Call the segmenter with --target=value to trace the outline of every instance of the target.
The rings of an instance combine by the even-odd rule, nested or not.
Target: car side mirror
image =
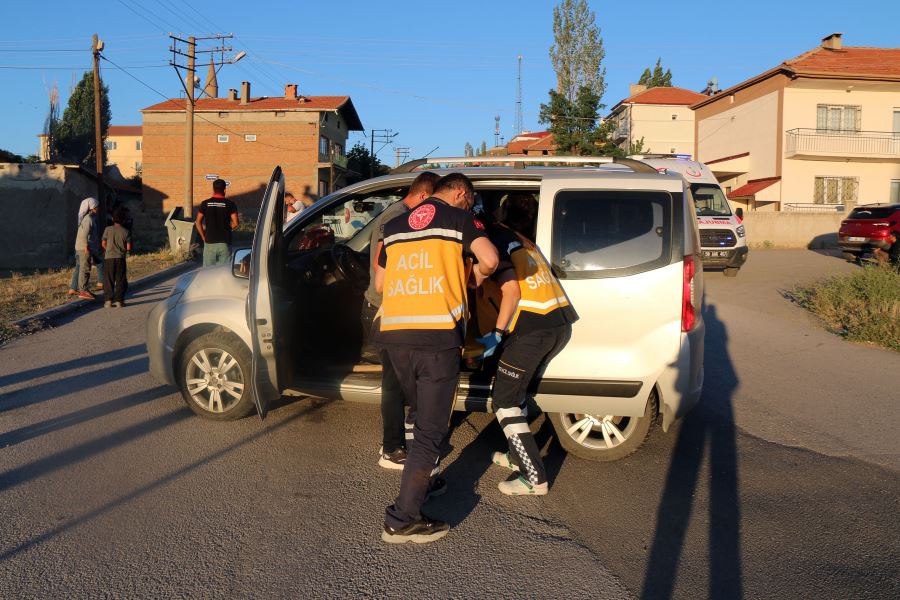
[[[736,216],[743,221],[744,215],[743,209],[740,207],[735,210],[735,211]]]
[[[232,272],[235,277],[247,279],[249,278],[251,251],[249,248],[245,248],[236,250],[233,256],[232,265]]]

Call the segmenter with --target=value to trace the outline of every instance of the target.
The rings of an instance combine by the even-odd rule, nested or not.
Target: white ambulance
[[[662,173],[680,173],[688,184],[694,200],[699,227],[702,256],[704,267],[723,268],[725,276],[734,277],[747,259],[748,249],[742,209],[733,210],[716,178],[705,164],[682,156],[644,154],[628,157],[640,160],[652,166]]]

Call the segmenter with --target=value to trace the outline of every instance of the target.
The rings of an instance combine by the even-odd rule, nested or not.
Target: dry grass
[[[833,276],[819,281],[810,286],[794,289],[792,295],[800,304],[820,317],[828,329],[853,341],[872,343],[900,352],[900,272],[891,267],[872,265],[858,270],[848,275]]]
[[[0,343],[21,332],[12,323],[31,314],[64,304],[73,298],[67,294],[72,275],[73,268],[62,268],[25,274],[19,273],[4,273],[0,281]],[[155,252],[135,255],[128,257],[128,279],[132,281],[176,264],[174,259],[165,249]],[[96,270],[92,270],[91,286],[96,283]]]

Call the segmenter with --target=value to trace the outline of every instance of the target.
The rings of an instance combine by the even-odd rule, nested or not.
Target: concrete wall
[[[814,248],[837,247],[837,233],[842,219],[846,218],[847,213],[822,214],[805,214],[782,212],[746,212],[744,219],[748,242],[753,247],[761,247],[768,246],[767,241],[774,247],[785,248],[793,248],[810,247]]]
[[[694,113],[688,106],[670,105],[648,105],[636,104],[631,107],[631,138],[634,143],[644,137],[644,152],[684,154],[694,156]],[[676,118],[672,119],[673,114]]]
[[[74,169],[59,165],[2,163],[0,167],[0,213],[3,217],[0,221],[0,268],[7,269],[60,267],[69,264],[74,253],[75,222],[77,210],[82,199],[88,196],[96,196],[96,182]]]

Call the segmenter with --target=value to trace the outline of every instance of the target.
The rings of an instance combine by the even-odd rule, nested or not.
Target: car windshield
[[[691,184],[691,190],[695,204],[696,211],[698,216],[730,216],[732,213],[729,205],[720,187],[716,185],[706,184]]]
[[[851,213],[848,218],[853,219],[867,220],[884,219],[889,218],[897,209],[892,206],[885,206],[881,207],[856,207]]]

